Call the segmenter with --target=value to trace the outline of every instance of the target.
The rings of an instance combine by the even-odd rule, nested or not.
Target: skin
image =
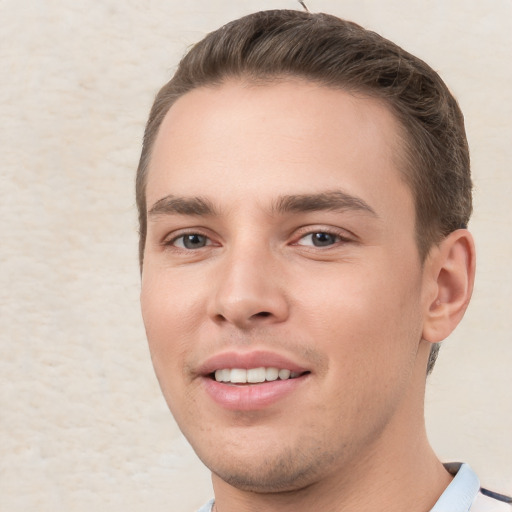
[[[169,110],[155,143],[147,182],[148,234],[144,257],[141,303],[153,363],[164,395],[179,426],[203,462],[212,470],[218,512],[259,510],[429,511],[451,479],[428,445],[423,418],[425,371],[430,345],[446,337],[462,317],[471,293],[474,268],[474,251],[470,234],[461,230],[449,236],[421,263],[415,241],[414,202],[401,172],[400,126],[386,107],[374,99],[297,80],[288,80],[265,86],[233,81],[215,87],[197,89],[180,98]],[[261,350],[278,354],[309,370],[292,392],[257,411],[222,408],[205,390],[205,378],[198,369],[211,357],[225,352],[245,354]],[[317,198],[344,197],[342,207],[323,209]],[[195,245],[185,247],[183,236],[196,234]],[[314,196],[306,209],[303,195]],[[325,244],[315,245],[318,236]]]

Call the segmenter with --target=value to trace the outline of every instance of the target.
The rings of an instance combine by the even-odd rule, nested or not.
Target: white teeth
[[[277,380],[279,375],[279,370],[276,368],[272,368],[272,367],[266,369],[266,380],[269,381],[273,381]]]
[[[219,369],[221,370],[216,370],[215,375],[215,377],[216,381],[221,382],[229,382],[230,380],[231,373],[229,369]]]
[[[260,367],[262,368],[247,369],[247,382],[252,383],[257,383],[264,382],[266,377],[266,371],[264,367]]]
[[[247,370],[243,369],[233,369],[231,370],[231,374],[230,381],[233,383],[246,383],[247,381]]]
[[[285,380],[289,378],[291,374],[291,371],[286,369],[280,369],[278,375],[281,380]]]
[[[300,373],[291,371],[287,369],[280,369],[273,367],[258,367],[260,368],[242,369],[237,368],[229,369],[219,369],[215,371],[215,380],[218,382],[234,383],[238,384],[249,383],[261,383],[266,381],[285,380],[298,377]]]

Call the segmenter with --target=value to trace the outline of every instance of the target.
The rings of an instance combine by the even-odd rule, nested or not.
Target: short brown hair
[[[451,232],[467,225],[472,209],[469,154],[462,113],[456,101],[438,74],[424,62],[383,37],[356,24],[328,14],[286,10],[258,12],[234,21],[209,34],[192,48],[182,59],[174,76],[157,94],[147,123],[136,182],[136,193],[140,227],[139,257],[142,266],[147,227],[145,185],[152,148],[165,114],[177,99],[195,88],[222,84],[227,79],[241,77],[259,82],[298,77],[330,87],[362,93],[380,99],[390,108],[402,125],[406,164],[403,174],[414,196],[416,215],[416,236],[420,256],[423,261],[430,248]],[[429,372],[438,352],[435,344],[429,362]]]

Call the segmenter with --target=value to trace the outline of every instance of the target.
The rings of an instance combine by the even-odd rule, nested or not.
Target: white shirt
[[[467,464],[455,463],[444,464],[447,470],[454,475],[454,479],[445,490],[435,505],[430,512],[512,512],[511,505],[497,498],[507,499],[507,497],[492,493],[484,489],[481,489],[479,480],[477,476]],[[483,493],[492,494],[494,498]]]

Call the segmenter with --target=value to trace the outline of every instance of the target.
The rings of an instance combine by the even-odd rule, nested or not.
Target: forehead
[[[377,99],[296,79],[262,85],[233,80],[219,86],[198,88],[181,97],[169,110],[157,135],[149,168],[147,187],[147,208],[166,194],[193,195],[207,195],[221,201],[246,200],[279,193],[310,193],[316,190],[339,189],[374,200],[383,193],[381,184],[387,183],[386,194],[410,195],[399,170],[403,152],[401,146],[401,126],[385,104]]]

